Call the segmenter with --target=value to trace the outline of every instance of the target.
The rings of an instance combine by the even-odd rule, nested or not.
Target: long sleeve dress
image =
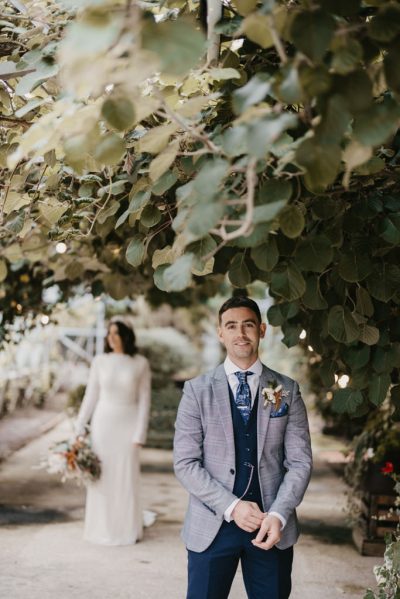
[[[100,459],[102,470],[100,480],[88,484],[86,500],[84,538],[94,543],[108,545],[124,545],[133,544],[143,536],[143,519],[140,501],[140,458],[138,445],[145,442],[148,424],[151,392],[151,377],[148,361],[143,356],[137,355],[132,357],[126,354],[109,353],[96,356],[92,361],[87,388],[79,413],[76,425],[76,434],[82,434],[87,423],[91,420],[91,438],[93,449]]]

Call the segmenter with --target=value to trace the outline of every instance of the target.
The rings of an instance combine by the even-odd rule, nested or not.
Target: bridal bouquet
[[[99,479],[101,474],[101,463],[99,459],[92,449],[90,443],[89,438],[86,436],[59,442],[51,447],[48,454],[42,461],[39,467],[44,468],[50,473],[55,474],[61,474],[62,483],[69,479],[77,480],[78,484],[92,482]]]

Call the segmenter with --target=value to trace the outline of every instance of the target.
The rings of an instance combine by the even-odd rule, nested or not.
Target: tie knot
[[[240,383],[246,383],[247,381],[247,376],[254,374],[253,372],[249,371],[238,371],[234,373],[238,379]]]

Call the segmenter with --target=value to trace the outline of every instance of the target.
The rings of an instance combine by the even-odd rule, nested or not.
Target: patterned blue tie
[[[251,409],[251,393],[250,388],[247,382],[247,377],[255,373],[249,371],[243,372],[239,371],[234,373],[237,377],[239,381],[239,384],[236,392],[235,401],[237,407],[243,419],[245,424],[247,424],[250,417]]]

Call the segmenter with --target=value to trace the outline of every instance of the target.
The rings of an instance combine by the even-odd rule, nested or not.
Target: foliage
[[[387,543],[384,556],[384,564],[381,566],[375,566],[374,571],[378,585],[378,590],[375,592],[369,589],[363,599],[399,599],[400,595],[400,578],[399,574],[400,570],[400,531],[397,531]]]
[[[363,599],[400,599],[400,522],[395,531],[386,537],[386,545],[383,564],[379,566],[374,566],[374,572],[378,586],[376,593],[369,588]],[[395,483],[397,493],[400,497],[400,475],[392,472],[391,477]],[[398,498],[397,507],[397,511],[400,515],[400,501]]]
[[[205,37],[196,21],[199,5],[181,0],[137,4],[120,0],[86,0],[79,7],[71,1],[31,0],[23,14],[14,2],[4,9],[0,26],[1,136],[0,159],[2,174],[0,278],[3,282],[0,301],[4,324],[11,323],[18,314],[49,309],[42,301],[42,288],[57,283],[63,300],[83,280],[95,295],[105,291],[117,299],[145,292],[152,302],[195,302],[214,293],[226,272],[233,287],[243,288],[256,279],[268,284],[277,304],[269,310],[269,321],[284,330],[284,341],[289,347],[297,344],[302,328],[320,358],[324,385],[334,386],[334,374],[349,373],[350,385],[334,394],[335,410],[359,416],[383,402],[389,391],[399,414],[400,394],[399,244],[400,240],[399,157],[400,81],[397,68],[400,45],[400,6],[397,2],[369,0],[292,2],[288,0],[226,1],[216,32],[220,35],[220,62],[204,61]],[[64,241],[67,252],[57,254],[56,243]]]

